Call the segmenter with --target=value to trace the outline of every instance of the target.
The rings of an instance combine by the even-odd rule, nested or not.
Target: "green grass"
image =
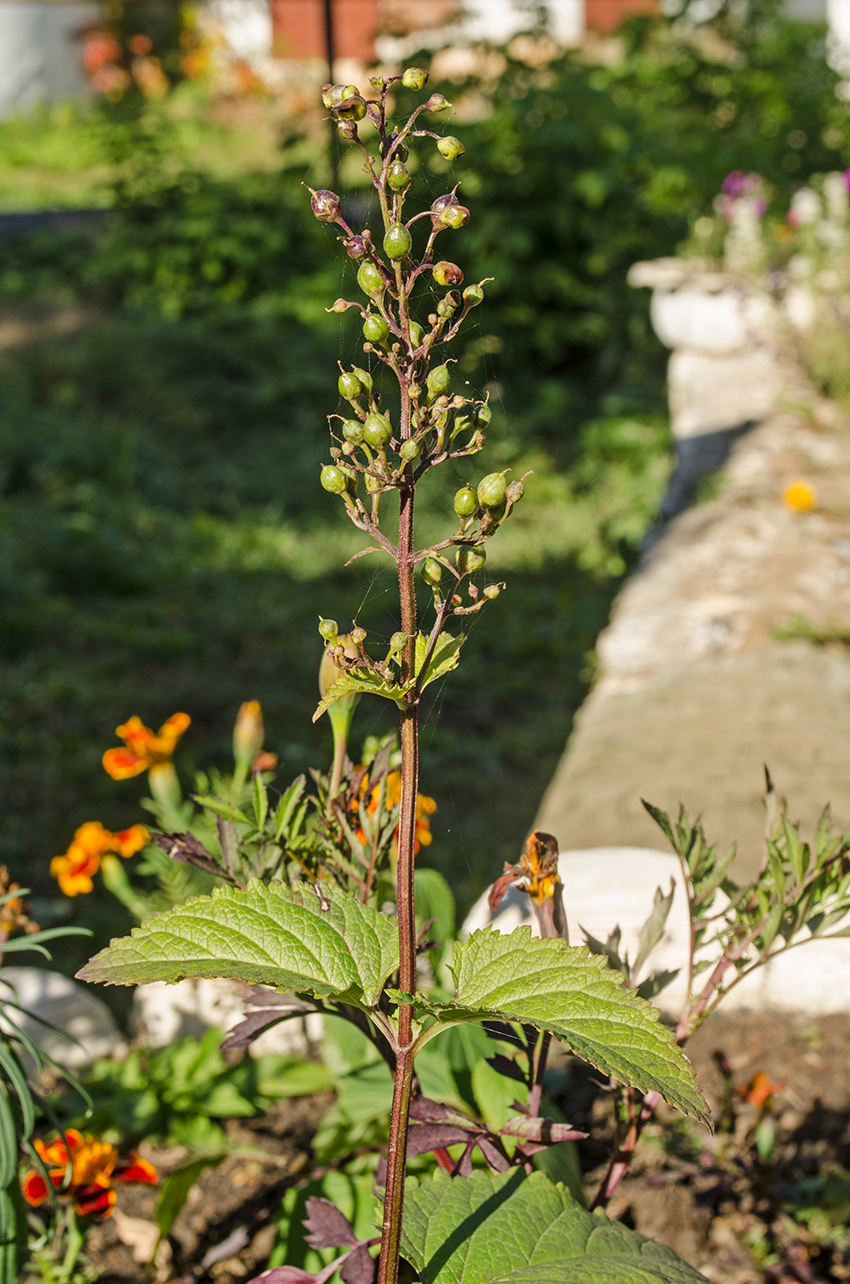
[[[227,758],[232,720],[241,700],[259,697],[265,710],[269,748],[281,755],[280,781],[329,759],[329,728],[311,723],[321,646],[316,627],[320,613],[347,623],[356,615],[378,642],[396,629],[394,580],[379,556],[341,567],[362,541],[317,482],[325,452],[324,413],[334,407],[338,320],[324,317],[311,327],[279,319],[170,322],[115,314],[70,339],[38,341],[4,354],[0,438],[4,467],[0,729],[0,839],[6,863],[42,897],[53,893],[48,858],[64,849],[76,825],[92,817],[118,829],[136,820],[145,780],[113,783],[99,765],[117,724],[135,712],[153,726],[179,708],[194,718],[178,758],[183,775]],[[663,424],[608,421],[589,427],[583,472],[558,470],[542,452],[519,451],[504,414],[495,417],[492,459],[536,466],[515,523],[494,542],[490,566],[510,587],[473,625],[463,664],[425,709],[422,788],[440,803],[427,860],[450,875],[464,905],[517,853],[586,688],[588,660],[624,566],[621,555],[650,520],[666,472]],[[454,487],[483,469],[474,462],[425,494],[420,535],[448,521]],[[363,699],[354,731],[359,738],[392,725],[392,711],[380,701]],[[82,898],[75,906],[104,931],[111,911]]]

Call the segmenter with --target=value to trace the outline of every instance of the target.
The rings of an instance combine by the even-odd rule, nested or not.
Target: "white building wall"
[[[88,92],[88,83],[82,69],[82,45],[79,37],[85,27],[100,16],[100,6],[92,0],[68,0],[64,4],[52,0],[0,0],[0,118],[29,110],[42,101],[76,97]]]

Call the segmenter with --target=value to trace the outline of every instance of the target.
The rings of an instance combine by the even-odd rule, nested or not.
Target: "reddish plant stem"
[[[400,1240],[403,1205],[409,1108],[413,1081],[412,1005],[400,1004],[398,1011],[397,1058],[388,1146],[386,1191],[377,1284],[397,1284]],[[398,835],[397,896],[400,963],[399,974],[400,990],[412,996],[416,988],[416,942],[413,868],[418,784],[418,699],[413,691],[401,715],[401,793]],[[415,660],[416,608],[413,553],[414,490],[411,483],[400,491],[400,518],[398,568],[402,630],[407,638],[402,664],[402,681],[413,676]],[[411,404],[404,375],[399,375],[401,395],[400,436],[404,440],[410,436]]]

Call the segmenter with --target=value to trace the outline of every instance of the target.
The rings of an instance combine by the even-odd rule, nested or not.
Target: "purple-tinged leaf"
[[[316,1249],[357,1246],[359,1242],[348,1219],[330,1200],[314,1196],[307,1199],[305,1207],[307,1214],[302,1223],[308,1233],[305,1237],[306,1242]]]
[[[318,1276],[305,1271],[293,1266],[281,1266],[267,1271],[260,1275],[251,1279],[247,1284],[317,1284]]]
[[[345,1284],[373,1284],[376,1271],[376,1262],[370,1254],[367,1244],[361,1243],[347,1257],[340,1270],[340,1275]]]
[[[561,1142],[585,1139],[589,1134],[574,1129],[570,1124],[558,1123],[542,1117],[517,1116],[508,1120],[500,1130],[500,1135],[515,1137],[546,1145],[556,1144]]]
[[[476,1128],[480,1126],[475,1121],[453,1108],[425,1097],[417,1097],[412,1100],[410,1108],[410,1118],[425,1123],[452,1123],[459,1127]]]
[[[162,850],[173,860],[191,865],[209,874],[219,877],[226,876],[226,872],[221,865],[199,840],[190,833],[168,835],[154,832],[150,835],[153,843]]]
[[[472,1153],[475,1143],[471,1142],[466,1148],[460,1158],[456,1166],[456,1175],[467,1177],[472,1174]]]
[[[247,1047],[265,1031],[286,1020],[303,1015],[303,1010],[300,1006],[284,1013],[279,1009],[251,1012],[237,1025],[229,1033],[220,1046],[221,1050],[243,1049]]]
[[[412,1123],[409,1129],[407,1153],[412,1156],[428,1153],[434,1150],[461,1143],[469,1144],[471,1136],[474,1141],[478,1131],[471,1127],[466,1129],[449,1124],[426,1124]]]
[[[502,1149],[495,1140],[486,1135],[481,1135],[475,1139],[483,1157],[491,1169],[497,1172],[504,1172],[511,1166],[510,1162]]]

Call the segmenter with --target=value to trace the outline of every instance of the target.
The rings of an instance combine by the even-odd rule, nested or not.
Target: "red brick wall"
[[[274,51],[277,56],[287,58],[309,58],[322,57],[326,55],[323,0],[270,0],[274,35]],[[336,56],[370,62],[374,57],[374,35],[378,26],[379,0],[334,0],[333,9]]]
[[[587,30],[604,35],[615,31],[628,16],[637,13],[655,13],[658,9],[657,0],[585,0],[585,18]]]

